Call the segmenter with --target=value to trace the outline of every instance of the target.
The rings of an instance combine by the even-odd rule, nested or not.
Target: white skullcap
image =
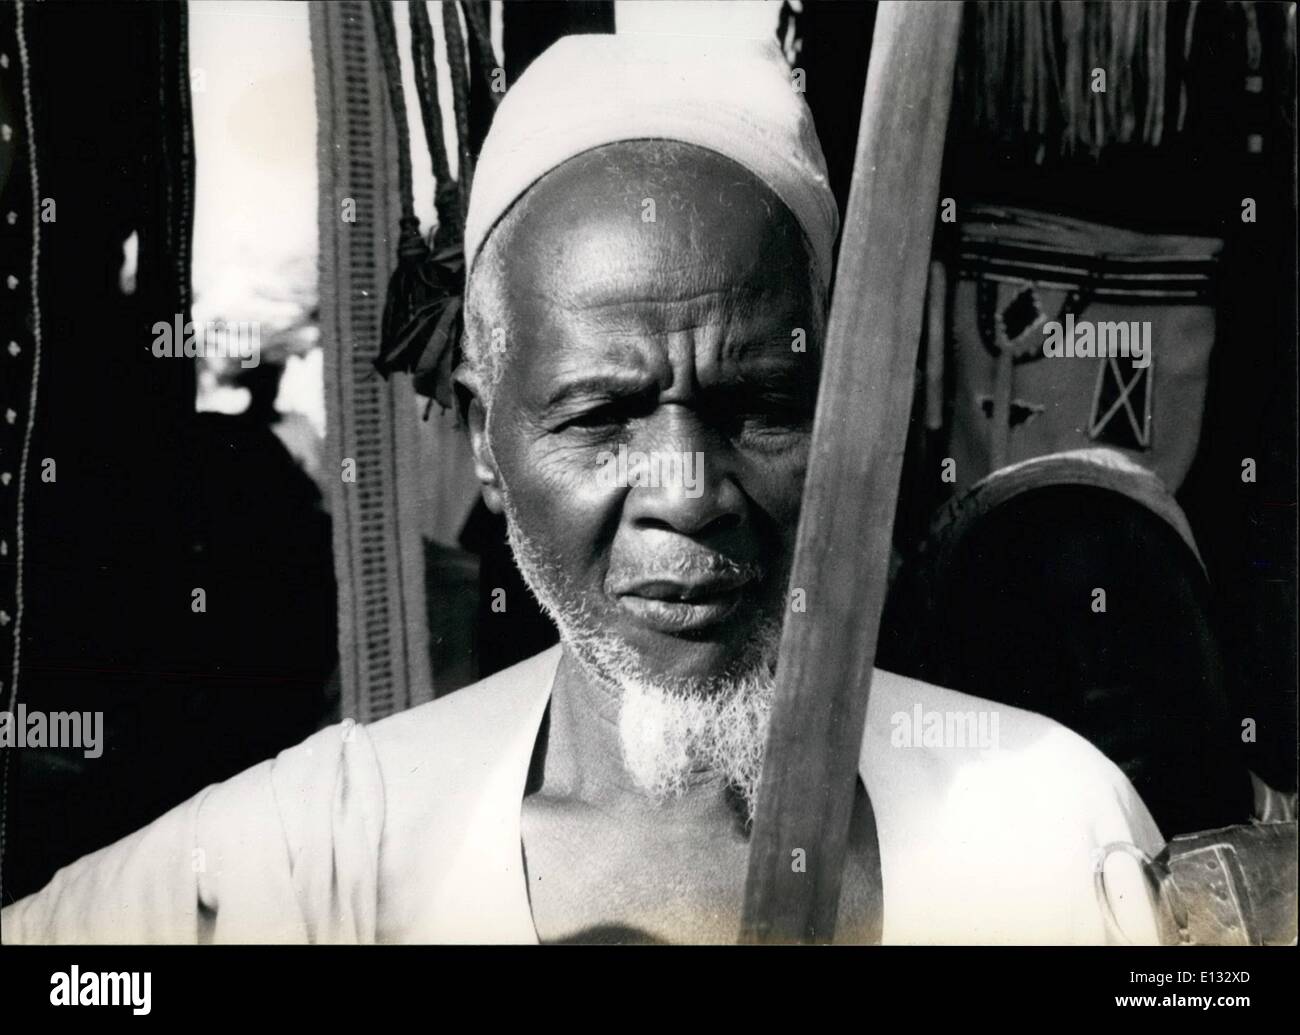
[[[828,286],[839,217],[810,110],[792,83],[790,70],[774,40],[722,38],[593,34],[562,37],[531,64],[501,100],[475,170],[464,236],[467,271],[499,218],[542,176],[579,154],[615,142],[650,139],[672,140],[712,150],[742,165],[770,187],[797,219],[809,242],[823,287]]]

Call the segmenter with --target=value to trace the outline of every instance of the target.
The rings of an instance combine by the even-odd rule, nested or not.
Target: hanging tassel
[[[458,180],[462,211],[467,211],[468,201],[473,175],[473,161],[469,146],[469,76],[465,42],[462,33],[458,4],[446,1],[442,6],[443,21],[449,70],[453,93],[453,106],[459,143],[459,157]]]
[[[1139,50],[1139,38],[1145,13],[1143,5],[1127,3],[1111,8],[1110,26],[1113,33],[1109,66],[1115,70],[1118,88],[1113,83],[1108,93],[1111,104],[1108,121],[1109,135],[1123,144],[1133,140],[1137,125],[1138,83],[1139,70],[1134,66],[1134,59]]]
[[[1150,12],[1150,23],[1148,33],[1148,64],[1152,78],[1148,86],[1148,119],[1144,131],[1144,138],[1152,147],[1158,147],[1162,141],[1164,129],[1166,95],[1167,65],[1168,9],[1165,5],[1159,5]]]
[[[487,94],[494,108],[500,101],[502,93],[494,89],[493,74],[497,67],[496,57],[492,49],[490,23],[486,0],[463,0],[462,4],[469,38],[472,48],[473,64],[477,66],[480,75],[487,88]]]
[[[377,41],[384,68],[397,138],[399,195],[402,214],[399,225],[397,265],[389,281],[382,318],[380,351],[374,365],[385,378],[397,370],[412,373],[414,390],[448,408],[453,404],[451,376],[459,352],[464,271],[459,235],[434,253],[421,235],[419,220],[414,213],[410,145],[394,20],[389,0],[371,0]]]
[[[1071,155],[1085,138],[1087,123],[1087,94],[1084,80],[1085,12],[1082,0],[1062,0],[1060,6],[1064,59],[1062,91],[1064,120],[1063,151]]]
[[[1035,162],[1041,165],[1045,157],[1049,136],[1052,130],[1054,118],[1061,119],[1060,113],[1054,109],[1050,99],[1054,97],[1063,105],[1063,96],[1060,91],[1061,73],[1059,52],[1060,44],[1056,21],[1057,8],[1054,4],[1039,4],[1041,16],[1040,36],[1045,54],[1041,75],[1041,100],[1039,106],[1039,140],[1035,155]]]
[[[447,247],[462,237],[463,222],[457,185],[451,174],[445,141],[434,53],[433,35],[425,3],[417,1],[409,3],[409,15],[415,83],[435,184],[435,205],[437,224],[434,239],[434,248]]]
[[[383,348],[375,366],[384,377],[397,370],[411,373],[416,393],[436,400],[444,409],[453,406],[452,375],[459,360],[463,322],[464,259],[459,242],[432,253],[420,233],[418,221],[402,220],[398,265],[390,280],[382,321]]]
[[[1176,125],[1177,131],[1181,133],[1185,127],[1188,105],[1188,95],[1186,69],[1190,66],[1193,49],[1195,21],[1200,0],[1190,0],[1188,7],[1187,19],[1184,31],[1182,69],[1183,74],[1180,81],[1179,98],[1179,106]]]

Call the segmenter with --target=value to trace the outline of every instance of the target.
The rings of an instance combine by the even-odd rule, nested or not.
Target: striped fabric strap
[[[1208,237],[1146,234],[1122,228],[1017,209],[971,206],[959,232],[957,271],[962,278],[1034,284],[1042,288],[1083,291],[1092,299],[1137,303],[1184,304],[1211,300],[1217,280],[1223,241]]]

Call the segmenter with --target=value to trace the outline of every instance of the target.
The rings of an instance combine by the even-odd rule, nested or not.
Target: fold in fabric
[[[324,729],[305,741],[223,783],[211,786],[135,833],[61,869],[43,890],[0,912],[0,937],[6,943],[108,944],[370,942],[375,940],[377,905],[377,864],[385,805],[377,759],[365,728],[346,723]]]

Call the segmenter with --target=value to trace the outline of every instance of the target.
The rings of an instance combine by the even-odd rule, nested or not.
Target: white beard
[[[750,822],[753,818],[761,773],[774,688],[774,676],[766,668],[732,681],[721,693],[707,693],[673,690],[628,676],[621,684],[620,739],[625,764],[637,787],[660,802],[683,793],[690,774],[702,769],[721,774],[746,804]]]
[[[647,670],[634,650],[598,627],[588,609],[569,595],[564,570],[521,530],[507,494],[505,508],[509,541],[523,578],[587,674],[620,694],[619,731],[624,763],[635,785],[654,800],[663,802],[684,792],[692,775],[704,771],[720,774],[745,802],[751,822],[754,814],[775,684],[774,669],[781,631],[781,619],[769,616],[760,625],[738,665],[728,671],[701,678],[666,677]]]

